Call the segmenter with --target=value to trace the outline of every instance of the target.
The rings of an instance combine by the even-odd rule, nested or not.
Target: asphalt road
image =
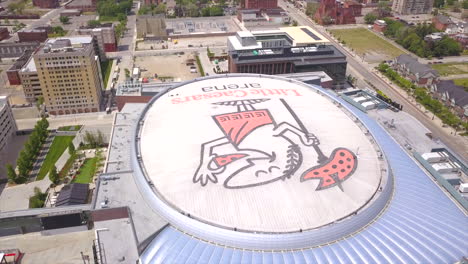
[[[393,100],[404,106],[402,110],[413,116],[418,120],[432,132],[434,138],[438,138],[448,147],[466,161],[468,160],[468,147],[467,140],[460,136],[455,136],[450,134],[450,129],[443,128],[432,121],[432,114],[426,114],[419,108],[398,92],[390,85],[383,80],[376,74],[371,71],[365,64],[361,62],[361,58],[357,57],[347,51],[343,48],[330,37],[323,27],[316,25],[301,12],[296,9],[288,8],[284,2],[279,1],[279,5],[284,9],[288,11],[289,15],[301,25],[305,25],[315,29],[325,36],[327,38],[342,52],[347,56],[348,68],[349,72],[362,81],[367,80],[373,84]]]

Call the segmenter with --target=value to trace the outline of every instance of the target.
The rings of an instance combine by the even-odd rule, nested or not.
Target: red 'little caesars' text
[[[204,100],[213,98],[230,97],[243,98],[251,95],[274,96],[276,95],[281,96],[303,96],[297,90],[293,89],[267,89],[261,88],[260,84],[254,83],[250,84],[246,84],[242,86],[232,84],[230,85],[217,86],[203,87],[202,90],[205,93],[171,99],[172,104],[187,103],[185,102]],[[219,91],[224,90],[226,91]]]

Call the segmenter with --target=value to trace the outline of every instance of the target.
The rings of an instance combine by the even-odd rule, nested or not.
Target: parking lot
[[[194,47],[225,47],[227,44],[227,36],[214,36],[212,37],[188,38],[175,39],[171,39],[171,41],[154,41],[148,40],[142,41],[137,43],[137,50],[152,50],[163,49],[163,46],[168,49],[172,49]]]
[[[186,63],[192,60],[196,60],[194,54],[188,53],[183,54],[185,55],[165,55],[159,56],[137,57],[135,60],[135,67],[139,67],[141,70],[141,78],[154,78],[156,73],[159,78],[173,78],[173,81],[184,81],[193,79],[199,77],[198,68],[196,73],[190,73],[190,67]],[[195,68],[197,63],[193,62],[195,66]]]

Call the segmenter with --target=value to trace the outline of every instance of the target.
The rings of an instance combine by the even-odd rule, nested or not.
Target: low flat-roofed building
[[[47,29],[44,28],[40,29],[37,28],[33,29],[21,29],[21,30],[17,32],[18,36],[19,42],[32,42],[30,41],[44,42],[48,37],[48,33]]]
[[[21,43],[0,43],[0,58],[12,58],[19,57],[23,54],[25,50],[34,50],[41,44],[38,42],[25,42]]]
[[[0,41],[6,39],[10,37],[10,35],[8,29],[5,27],[0,27]]]
[[[68,206],[72,205],[87,204],[89,184],[76,183],[72,183],[74,184],[65,185],[61,190],[57,198],[56,205],[57,206]]]
[[[234,73],[249,73],[272,74],[272,75],[302,72],[311,72],[322,71],[327,73],[334,81],[334,85],[337,86],[345,82],[346,74],[346,57],[321,34],[309,27],[301,26],[303,27],[285,27],[278,30],[256,31],[249,32],[245,31],[238,32],[235,36],[228,37],[229,72]]]
[[[7,96],[0,96],[0,150],[1,152],[15,134],[17,130],[17,128],[9,102]]]

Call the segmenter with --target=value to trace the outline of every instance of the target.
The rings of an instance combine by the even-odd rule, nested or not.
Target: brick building
[[[375,20],[374,24],[373,25],[373,30],[379,32],[384,32],[386,28],[387,25],[385,21],[383,20]]]
[[[26,50],[15,62],[6,72],[10,85],[17,85],[21,84],[21,79],[19,73],[19,72],[23,66],[27,63],[30,58],[33,51],[34,50]]]
[[[322,0],[314,16],[317,22],[321,24],[326,24],[329,22],[325,20],[329,17],[331,24],[337,24],[335,25],[346,24],[352,24],[356,23],[355,16],[361,16],[362,4],[352,1],[346,2],[348,1],[326,0]]]
[[[8,29],[5,27],[0,27],[0,41],[6,39],[8,39],[10,36]]]
[[[114,25],[111,23],[107,23],[95,28],[86,27],[82,27],[77,30],[78,35],[91,35],[96,39],[99,51],[99,55],[102,60],[106,59],[105,52],[113,52],[117,51],[117,38],[116,38]]]
[[[59,7],[59,1],[57,0],[33,0],[33,5],[42,8],[55,8]]]
[[[433,23],[435,28],[441,31],[445,31],[451,24],[454,24],[450,17],[443,15],[436,15],[438,16],[434,16],[432,20]]]
[[[251,32],[245,31],[237,32],[236,36],[228,36],[229,73],[240,73],[281,74],[298,73],[323,71],[333,79],[336,87],[344,83],[346,76],[346,56],[339,51],[332,45],[319,33],[308,27],[288,27],[275,30]]]
[[[402,54],[394,59],[392,63],[393,68],[399,72],[402,76],[410,80],[416,84],[420,86],[433,87],[439,80],[439,73],[435,70],[424,64],[419,63],[418,60],[407,54]]]
[[[464,89],[464,87],[455,85],[454,80],[441,80],[436,86],[432,87],[431,91],[433,96],[443,103],[456,114],[464,121],[468,121],[468,93]]]
[[[241,0],[241,7],[245,9],[266,9],[277,8],[278,6],[278,0]]]
[[[17,33],[18,35],[19,42],[43,42],[47,40],[48,36],[48,31],[45,29],[39,29],[35,28],[37,29],[22,29]]]

